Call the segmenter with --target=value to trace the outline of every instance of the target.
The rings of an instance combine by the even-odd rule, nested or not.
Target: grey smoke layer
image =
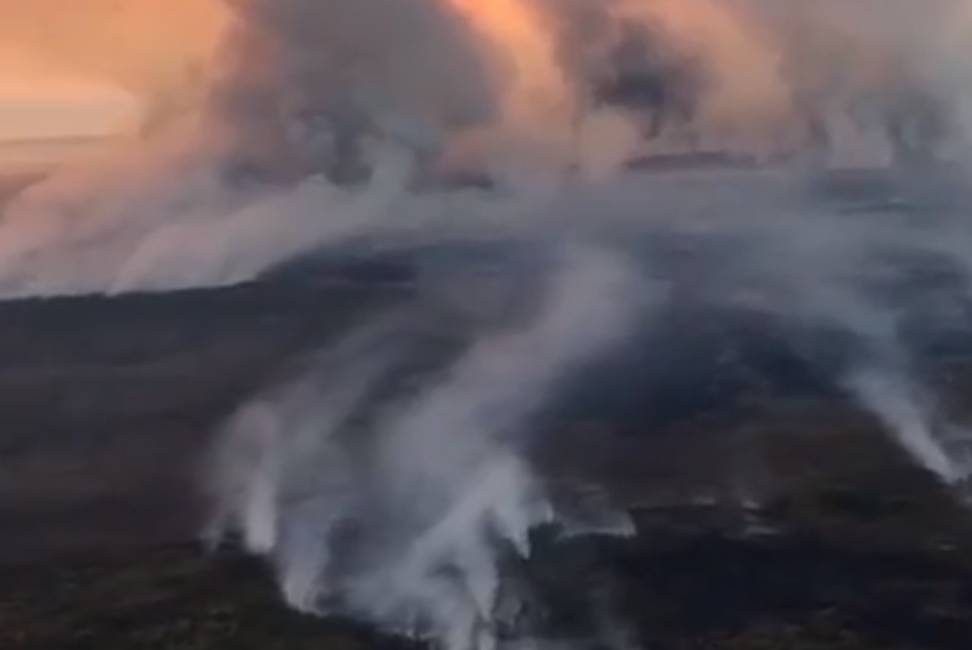
[[[881,165],[964,159],[968,141],[967,31],[972,32],[972,10],[961,0],[916,4],[865,0],[805,4],[715,0],[686,3],[613,0],[606,2],[520,0],[539,17],[562,94],[528,131],[567,129],[547,136],[564,147],[536,156],[521,129],[506,135],[505,95],[519,76],[533,73],[513,66],[452,4],[443,0],[283,1],[236,0],[232,5],[237,19],[194,123],[173,125],[118,157],[60,173],[27,191],[4,208],[0,225],[0,293],[6,296],[164,289],[241,282],[293,255],[410,217],[415,187],[461,170],[512,180],[528,201],[536,186],[572,167],[601,177],[617,174],[625,159],[658,153],[727,150],[804,169],[807,164]],[[462,197],[444,196],[427,209],[452,212],[456,221],[472,222]]]
[[[347,614],[389,629],[433,638],[455,650],[490,647],[502,636],[504,603],[500,566],[504,556],[528,554],[531,529],[558,520],[550,495],[522,452],[534,416],[557,399],[562,381],[653,323],[658,304],[712,307],[711,312],[755,315],[812,359],[816,336],[825,334],[842,349],[831,369],[835,385],[875,413],[916,461],[949,483],[968,477],[969,466],[944,437],[965,435],[933,398],[917,366],[916,333],[948,328],[967,332],[972,243],[968,212],[968,2],[787,2],[754,0],[565,2],[524,0],[549,29],[566,112],[528,126],[569,129],[543,140],[569,146],[532,156],[533,141],[509,125],[504,93],[515,73],[451,4],[430,0],[236,0],[238,23],[195,123],[174,125],[122,157],[56,175],[7,203],[0,218],[0,292],[4,297],[167,290],[244,282],[302,255],[338,256],[354,247],[396,252],[456,245],[538,251],[509,290],[515,314],[470,297],[472,314],[503,312],[504,317],[465,333],[466,345],[416,385],[387,389],[409,356],[410,314],[371,325],[312,360],[306,375],[245,405],[228,423],[208,477],[217,507],[212,534],[238,530],[251,550],[271,557],[288,601],[306,611]],[[697,154],[688,161],[711,160],[713,151],[737,154],[748,164],[716,170],[672,170],[677,161],[654,154]],[[431,266],[423,280],[452,296],[468,293],[447,268]],[[485,190],[459,186],[460,171],[493,186]],[[829,174],[847,166],[881,166],[881,173]],[[365,408],[388,391],[385,410]],[[630,158],[661,173],[632,171]]]
[[[743,0],[563,2],[519,0],[539,18],[561,96],[536,100],[551,109],[523,125],[503,112],[511,86],[533,88],[525,70],[508,60],[516,48],[492,45],[469,19],[446,0],[234,1],[236,20],[197,113],[110,158],[60,171],[4,206],[0,220],[0,294],[7,296],[158,290],[242,282],[294,255],[361,234],[402,226],[422,229],[427,213],[449,214],[456,223],[504,220],[513,211],[531,219],[537,192],[555,192],[566,169],[597,178],[618,178],[626,160],[658,154],[727,151],[788,168],[795,177],[818,166],[917,165],[926,169],[936,161],[964,162],[969,142],[968,46],[972,12],[964,0],[917,3],[876,1],[789,3]],[[416,188],[447,185],[459,175],[489,175],[514,189],[519,206],[494,210],[453,191],[433,198],[416,196]],[[680,207],[645,197],[645,211],[676,218]]]

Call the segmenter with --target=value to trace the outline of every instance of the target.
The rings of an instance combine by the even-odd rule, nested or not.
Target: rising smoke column
[[[354,162],[361,163],[363,139],[399,140],[414,149],[435,154],[451,131],[491,119],[495,101],[491,77],[481,60],[469,27],[436,0],[374,0],[333,2],[240,0],[231,4],[240,17],[240,26],[226,48],[222,83],[217,86],[213,105],[219,121],[228,124],[239,133],[235,141],[246,153],[266,158],[267,173],[281,173],[281,167],[297,165],[296,174],[322,170],[341,181],[354,179]]]
[[[349,615],[393,632],[426,637],[454,650],[494,647],[501,626],[510,622],[498,619],[501,591],[500,561],[505,552],[529,556],[531,529],[556,520],[542,485],[521,453],[529,438],[528,421],[555,394],[559,382],[586,362],[624,341],[639,314],[656,297],[616,254],[594,249],[563,250],[549,272],[543,297],[529,321],[480,335],[453,363],[411,395],[385,407],[368,403],[369,393],[400,357],[401,321],[369,327],[318,357],[310,375],[290,387],[270,393],[241,409],[232,419],[218,449],[213,479],[218,513],[211,533],[239,529],[249,549],[272,557],[288,602],[306,612]],[[362,408],[379,412],[368,425],[355,421]]]

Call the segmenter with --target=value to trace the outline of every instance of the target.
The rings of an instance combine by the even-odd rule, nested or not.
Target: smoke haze
[[[484,4],[452,0],[332,2],[238,0],[223,6],[173,4],[164,19],[154,5],[123,15],[94,3],[84,16],[95,25],[57,43],[88,53],[91,74],[139,91],[130,78],[164,78],[153,61],[172,59],[153,52],[109,57],[94,53],[100,30],[131,32],[133,42],[164,49],[161,39],[140,36],[151,20],[179,21],[206,35],[185,41],[179,54],[199,69],[192,106],[164,117],[146,137],[112,159],[75,165],[18,197],[3,210],[0,286],[7,295],[139,289],[130,269],[144,269],[146,251],[153,258],[142,289],[239,282],[299,250],[316,248],[346,212],[328,198],[350,192],[366,196],[390,156],[400,159],[401,204],[416,200],[409,190],[418,179],[481,173],[519,185],[550,187],[570,167],[592,178],[609,177],[631,158],[662,153],[725,150],[802,169],[807,165],[870,166],[964,159],[967,141],[966,44],[972,11],[964,0],[939,0],[931,4],[857,2],[801,4],[735,0],[566,2],[511,0]],[[223,258],[242,230],[267,239],[262,229],[306,232],[303,246],[288,242],[240,248],[238,264],[212,263],[204,250],[191,261],[162,255],[177,223],[188,237],[198,230],[212,233],[213,257]],[[4,9],[11,48],[84,68],[86,57],[44,46],[28,27],[54,15],[53,29],[70,18],[41,2]],[[305,218],[305,210],[271,208],[266,217],[254,218],[255,205],[287,204],[323,188],[328,197],[312,208],[321,218]],[[143,68],[138,73],[108,70],[100,61],[128,62]]]
[[[390,630],[433,638],[454,650],[492,648],[503,635],[503,557],[529,554],[530,530],[559,521],[554,503],[525,453],[532,420],[561,396],[562,382],[652,327],[660,304],[685,304],[759,316],[811,362],[825,364],[832,385],[878,417],[915,461],[952,485],[971,470],[941,437],[962,427],[927,395],[913,333],[941,327],[967,328],[972,246],[967,210],[972,2],[705,0],[230,0],[224,3],[173,3],[170,21],[190,28],[173,68],[167,39],[136,38],[148,21],[137,11],[116,27],[116,14],[77,10],[97,25],[73,32],[56,49],[26,35],[45,15],[74,16],[45,2],[0,4],[0,40],[34,63],[110,80],[160,107],[140,136],[118,154],[65,167],[0,204],[0,295],[6,297],[172,290],[243,283],[302,256],[336,256],[361,246],[422,256],[434,245],[492,245],[529,252],[491,303],[487,292],[442,308],[464,292],[455,265],[415,281],[438,308],[462,311],[476,324],[457,326],[463,346],[419,385],[387,392],[384,382],[408,366],[421,313],[386,316],[312,359],[300,376],[268,389],[230,418],[206,475],[215,501],[212,536],[238,531],[251,551],[270,556],[287,600],[307,612],[347,614]],[[882,171],[890,195],[842,208],[827,181],[850,169]],[[679,156],[736,163],[709,171],[678,170]],[[131,34],[118,51],[104,52],[100,29]],[[922,283],[929,268],[951,279],[933,296]],[[815,358],[824,335],[841,351],[825,362]]]
[[[240,529],[250,550],[270,554],[278,565],[284,593],[291,604],[307,612],[351,614],[395,632],[424,636],[453,648],[492,647],[504,622],[497,618],[501,588],[500,562],[504,549],[527,557],[531,528],[553,522],[552,506],[519,453],[526,441],[528,420],[577,365],[623,340],[646,301],[636,276],[613,256],[597,250],[571,249],[557,253],[549,285],[534,317],[525,324],[473,340],[440,376],[432,376],[414,397],[399,398],[370,422],[354,424],[355,410],[408,353],[408,322],[383,323],[336,345],[314,364],[316,369],[289,388],[248,405],[234,417],[220,447],[214,488],[223,508],[216,525]]]

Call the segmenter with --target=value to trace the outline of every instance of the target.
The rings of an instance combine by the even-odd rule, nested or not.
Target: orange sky
[[[200,77],[211,68],[211,60],[229,16],[223,0],[0,0],[0,140],[100,134],[132,129],[138,122],[140,113],[154,108],[160,103],[190,103],[203,85]],[[503,73],[505,126],[538,137],[554,137],[565,128],[575,109],[574,92],[559,65],[555,29],[533,0],[438,0],[464,16],[481,37],[484,50]],[[774,60],[720,0],[622,0],[617,4],[628,18],[662,22],[672,31],[712,53],[714,72],[724,83],[713,104],[717,116],[730,122],[760,111],[769,115],[783,108],[774,83]]]
[[[479,32],[499,64],[504,65],[507,84],[506,110],[509,119],[531,128],[541,127],[557,112],[565,113],[571,109],[571,91],[557,60],[557,45],[553,28],[547,22],[547,17],[537,11],[528,0],[446,0]]]
[[[135,96],[113,85],[93,82],[45,80],[27,82],[7,78],[0,87],[0,141],[42,139],[72,137],[95,137],[130,132],[136,128],[140,113],[140,104]]]
[[[220,0],[0,0],[0,141],[69,136],[87,136],[129,130],[137,124],[140,111],[156,97],[190,92],[192,75],[205,67],[214,50],[227,17]]]
[[[195,105],[229,17],[225,0],[0,0],[0,141],[124,132],[133,129],[147,112]],[[701,114],[705,122],[730,135],[755,130],[775,131],[792,109],[786,86],[780,78],[780,50],[787,46],[761,32],[760,23],[744,11],[750,3],[725,0],[617,0],[609,5],[626,19],[662,26],[705,64],[711,87]],[[557,5],[533,0],[437,0],[464,17],[479,35],[483,52],[502,73],[504,122],[515,134],[554,141],[575,115],[576,90],[559,66],[557,32],[546,12]],[[955,12],[965,12],[950,37],[956,51],[964,48],[972,13],[972,0],[954,0]],[[821,20],[798,23],[820,28],[808,37],[814,47],[829,52],[814,39],[828,32],[827,11],[806,9]],[[865,50],[881,59],[884,48],[857,46],[851,61],[864,68]],[[834,67],[826,57],[820,66],[827,72]],[[956,68],[953,75],[964,78],[964,69]]]

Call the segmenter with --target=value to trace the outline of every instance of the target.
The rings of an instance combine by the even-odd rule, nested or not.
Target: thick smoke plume
[[[917,462],[950,484],[968,477],[970,470],[947,437],[962,429],[929,395],[913,334],[944,326],[967,329],[972,243],[967,214],[972,4],[965,0],[793,0],[226,0],[224,38],[178,111],[161,111],[142,139],[118,155],[61,170],[0,204],[0,292],[4,297],[167,290],[242,283],[301,255],[340,255],[351,242],[420,255],[424,245],[485,244],[531,252],[510,292],[525,307],[460,333],[464,345],[433,369],[417,369],[422,313],[402,313],[370,325],[311,360],[301,376],[256,398],[230,418],[209,472],[217,509],[211,533],[239,532],[250,550],[272,558],[288,601],[310,612],[348,614],[388,629],[432,637],[456,650],[491,647],[504,635],[506,603],[501,564],[528,551],[531,529],[556,522],[556,504],[525,453],[534,419],[560,396],[561,383],[653,323],[657,302],[758,317],[810,362],[823,366],[832,385],[876,415]],[[843,197],[821,180],[848,169],[881,170],[889,186],[876,198]],[[680,162],[735,162],[717,171],[672,171]],[[926,291],[928,274],[947,277],[946,290]],[[449,286],[452,268],[424,281]],[[473,315],[498,310],[474,304]]]
[[[914,3],[867,0],[805,4],[738,0],[612,0],[602,1],[504,0],[488,3],[459,0],[370,0],[338,2],[235,0],[200,17],[173,7],[171,16],[224,37],[218,49],[203,38],[183,57],[204,70],[194,75],[196,91],[125,153],[65,170],[7,202],[0,225],[0,291],[7,295],[161,289],[240,282],[287,257],[348,235],[348,227],[365,232],[384,220],[387,201],[357,197],[389,194],[389,175],[398,179],[396,206],[416,200],[411,189],[473,174],[526,186],[555,182],[572,169],[591,179],[609,177],[631,159],[659,153],[724,150],[798,168],[812,165],[861,166],[964,160],[969,137],[968,48],[972,11],[965,0]],[[93,63],[87,70],[138,91],[140,80],[169,74],[104,70]],[[148,22],[137,15],[118,21],[104,8],[85,15],[136,33]],[[43,6],[5,9],[8,28],[43,18]],[[162,56],[92,56],[94,62],[158,60]],[[84,57],[47,52],[51,61],[85,61]],[[85,50],[81,37],[58,41]],[[153,80],[149,95],[165,94]]]

